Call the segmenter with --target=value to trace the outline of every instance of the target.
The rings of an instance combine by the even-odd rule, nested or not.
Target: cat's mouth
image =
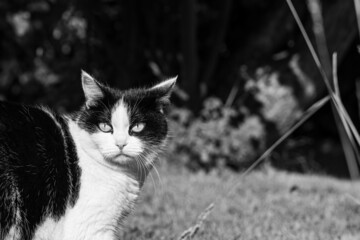
[[[115,161],[117,159],[131,159],[132,157],[131,156],[126,154],[122,152],[118,154],[114,157]]]
[[[122,152],[109,156],[106,156],[104,157],[106,161],[112,165],[115,164],[115,165],[119,165],[126,164],[133,159],[133,157]]]

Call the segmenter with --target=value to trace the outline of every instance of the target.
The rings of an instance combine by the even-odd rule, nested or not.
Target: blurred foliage
[[[252,27],[255,35],[257,25],[250,14],[270,11],[276,7],[285,8],[279,0],[270,5],[264,0],[259,0],[250,4],[245,1],[194,1],[172,2],[160,0],[152,1],[138,0],[134,1],[130,0],[61,1],[33,0],[35,1],[5,0],[0,3],[0,86],[0,95],[2,99],[32,103],[44,103],[64,111],[75,110],[82,101],[79,79],[81,67],[99,79],[113,86],[124,88],[150,84],[170,75],[179,75],[179,85],[189,97],[176,99],[177,103],[197,111],[205,98],[215,95],[223,99],[239,77],[235,74],[240,64],[258,62],[258,57],[244,49],[244,41],[252,42]],[[253,49],[260,48],[259,55],[263,49],[263,44],[256,44]],[[269,60],[272,53],[268,49],[266,55]],[[265,46],[271,48],[272,39]]]
[[[234,1],[230,0],[219,1],[189,0],[180,1],[112,0],[77,1],[45,0],[1,0],[0,5],[0,99],[30,104],[45,104],[62,112],[74,111],[83,103],[83,97],[80,81],[80,69],[84,69],[101,81],[115,87],[124,88],[149,85],[169,76],[180,75],[173,99],[177,107],[171,114],[174,137],[170,148],[192,169],[228,166],[237,169],[250,163],[297,119],[304,109],[323,93],[324,88],[301,36],[285,1],[279,0]],[[341,63],[348,58],[354,65],[358,60],[358,55],[346,53],[350,47],[356,48],[355,40],[356,30],[354,16],[348,12],[354,6],[338,0],[324,3],[324,16],[325,28],[329,33],[329,50],[339,49],[339,78],[353,81],[359,74],[355,68],[341,70]],[[305,2],[296,2],[296,7],[307,28],[311,28]],[[347,84],[343,91],[353,93],[354,85]],[[356,104],[350,104],[355,111],[350,111],[350,115],[358,117]],[[332,122],[328,127],[329,132],[333,129]],[[354,96],[349,102],[357,102]]]
[[[3,98],[13,101],[19,101],[27,103],[46,103],[59,109],[65,108],[70,109],[79,104],[81,100],[80,96],[79,69],[86,57],[85,52],[87,22],[80,11],[76,11],[72,2],[52,1],[2,1],[0,5],[0,29],[1,41],[0,49],[1,53],[0,60],[0,94]]]
[[[278,130],[282,133],[291,127],[291,125],[302,115],[302,111],[298,103],[292,88],[279,82],[280,77],[279,72],[266,68],[258,68],[255,73],[254,77],[247,79],[245,86],[246,92],[252,92],[255,98],[261,105],[260,114],[268,121],[275,123]]]
[[[254,78],[249,78],[245,87],[248,95],[241,99],[232,106],[225,106],[219,98],[212,97],[205,100],[199,116],[194,116],[187,108],[174,108],[170,114],[172,135],[173,137],[170,142],[170,152],[174,154],[175,158],[189,167],[196,170],[202,168],[208,170],[215,167],[221,168],[225,166],[235,169],[242,169],[254,161],[266,148],[268,139],[267,134],[273,133],[269,130],[268,125],[272,123],[281,123],[285,117],[289,126],[295,122],[301,113],[297,105],[292,89],[278,83],[278,74],[264,69],[258,69]],[[246,104],[249,100],[256,101],[261,105],[257,112],[252,107],[255,103]],[[274,131],[279,130],[274,125]],[[288,120],[291,116],[292,121]]]
[[[208,169],[215,167],[220,167],[229,166],[238,169],[247,165],[249,161],[254,159],[260,150],[264,150],[264,128],[259,117],[249,114],[246,110],[238,111],[232,108],[224,107],[220,100],[216,98],[209,98],[204,102],[204,106],[198,118],[194,118],[187,109],[174,109],[171,114],[172,121],[173,137],[170,142],[170,152],[175,153],[176,158],[192,169],[197,169],[201,168]],[[241,124],[239,122],[240,118],[243,120]]]

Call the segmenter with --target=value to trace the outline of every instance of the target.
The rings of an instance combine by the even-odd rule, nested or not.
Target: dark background
[[[45,104],[61,112],[75,111],[82,104],[83,98],[80,80],[80,70],[83,69],[113,87],[126,88],[140,86],[148,86],[167,77],[178,75],[178,84],[173,96],[174,107],[170,114],[174,135],[170,147],[174,164],[181,164],[193,170],[220,168],[243,169],[249,166],[260,154],[291,127],[314,102],[327,94],[326,88],[285,0],[255,0],[251,1],[239,0],[207,1],[121,0],[70,1],[50,0],[29,1],[1,0],[0,5],[0,99],[28,104]],[[341,177],[349,177],[348,166],[344,156],[331,106],[327,104],[278,148],[269,159],[276,166],[294,171],[326,173]],[[360,59],[358,49],[359,37],[354,5],[352,0],[322,0],[322,14],[328,54],[338,52],[338,74],[342,100],[355,124],[359,126],[359,103],[357,97]],[[314,44],[313,22],[307,1],[295,1],[295,6]]]

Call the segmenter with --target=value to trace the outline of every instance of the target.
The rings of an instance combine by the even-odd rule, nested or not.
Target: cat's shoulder
[[[33,126],[44,126],[56,124],[59,128],[61,124],[59,122],[63,121],[64,118],[49,108],[45,106],[39,106],[41,105],[33,106],[4,101],[0,101],[0,124],[10,126],[26,127]]]

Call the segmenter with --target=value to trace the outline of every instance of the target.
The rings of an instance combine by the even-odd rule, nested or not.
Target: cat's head
[[[164,147],[168,132],[168,128],[164,109],[169,103],[169,98],[177,78],[172,78],[162,82],[150,88],[138,89],[132,89],[123,91],[111,88],[100,83],[84,71],[82,73],[82,85],[86,100],[84,106],[77,116],[77,123],[79,127],[86,136],[83,138],[84,144],[83,148],[88,148],[89,152],[95,158],[104,160],[106,164],[125,165],[134,160],[141,161],[146,164],[153,160],[155,155]]]

